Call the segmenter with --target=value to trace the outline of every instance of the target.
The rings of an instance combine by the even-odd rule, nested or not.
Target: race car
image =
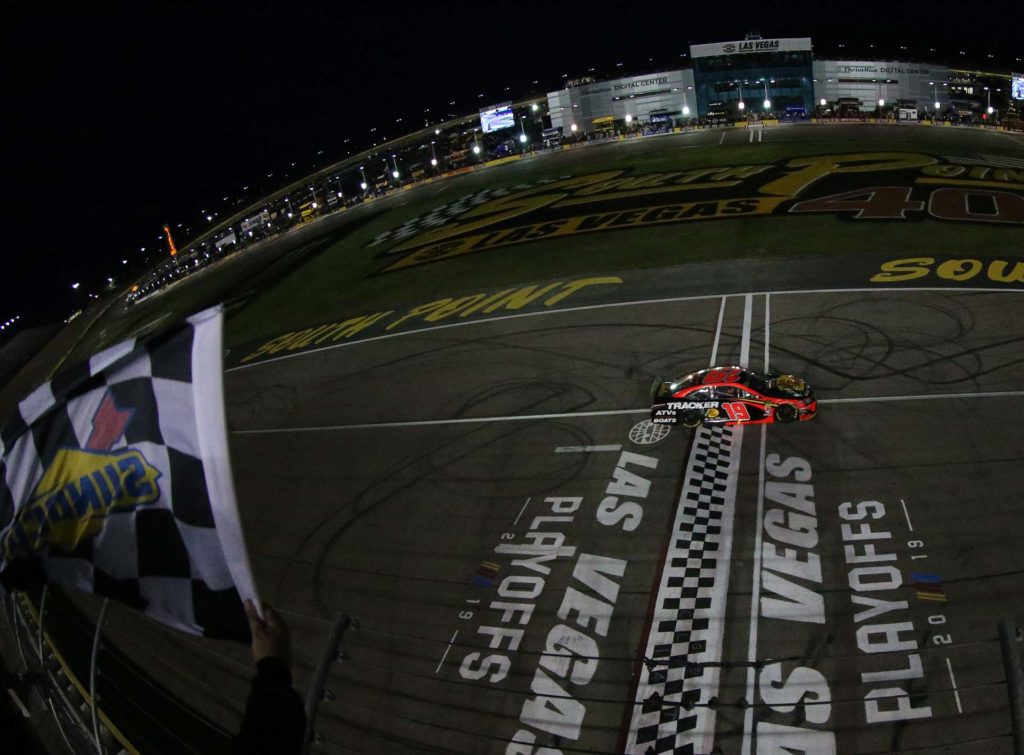
[[[656,380],[652,386],[651,421],[656,424],[681,424],[687,427],[697,427],[703,423],[707,425],[725,425],[783,423],[808,420],[816,415],[817,403],[812,390],[805,380],[794,375],[769,373],[763,377],[741,366],[722,366],[700,370],[677,380],[669,381]]]

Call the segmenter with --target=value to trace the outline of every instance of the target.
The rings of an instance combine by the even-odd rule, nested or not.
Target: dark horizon
[[[740,39],[751,30],[765,37],[812,37],[817,55],[843,53],[991,67],[999,71],[1024,68],[1008,2],[965,7],[951,2],[905,3],[895,15],[890,3],[866,2],[852,15],[848,4],[798,2],[787,4],[785,18],[758,4],[742,4],[717,18],[695,8],[648,8],[634,14],[600,7],[567,14],[541,3],[518,3],[513,10],[488,10],[467,3],[400,10],[366,3],[341,11],[287,8],[272,2],[204,7],[183,1],[142,8],[112,2],[59,14],[27,9],[9,10],[3,45],[11,92],[4,122],[8,183],[5,202],[6,228],[13,232],[0,305],[0,322],[19,314],[25,324],[66,316],[86,293],[120,270],[141,273],[142,248],[166,250],[160,228],[169,222],[179,247],[208,226],[200,212],[219,211],[241,196],[249,203],[271,190],[371,145],[372,136],[396,137],[451,112],[470,114],[484,104],[557,89],[564,77],[605,77],[688,64],[689,44]]]

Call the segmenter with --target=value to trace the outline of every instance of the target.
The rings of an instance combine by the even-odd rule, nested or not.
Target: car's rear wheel
[[[685,410],[681,416],[680,420],[683,425],[691,428],[699,426],[703,419],[703,412],[696,409]]]
[[[775,411],[775,417],[778,422],[783,423],[789,423],[795,421],[798,415],[797,409],[791,404],[780,404]]]

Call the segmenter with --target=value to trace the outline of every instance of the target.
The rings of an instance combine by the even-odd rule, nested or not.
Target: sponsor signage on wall
[[[778,38],[774,39],[752,39],[737,41],[696,45],[691,45],[690,49],[692,58],[696,58],[726,55],[758,53],[792,51],[808,51],[812,50],[810,38]]]
[[[890,74],[923,75],[928,76],[933,74],[932,69],[899,62],[841,61],[827,61],[825,65],[829,73],[835,73],[840,75],[851,74]],[[945,70],[937,72],[945,76]]]

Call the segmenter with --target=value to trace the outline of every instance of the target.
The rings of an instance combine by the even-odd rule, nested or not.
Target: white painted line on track
[[[335,349],[361,345],[387,339],[423,334],[453,328],[492,323],[516,319],[624,307],[679,303],[724,298],[719,294],[713,294],[624,301],[512,314],[450,323],[354,340],[288,354],[227,368],[224,372],[232,372],[273,363],[287,359],[308,356]],[[1024,294],[1024,289],[1010,289],[975,287],[921,287],[830,288],[826,289],[754,291],[740,292],[731,295],[811,295],[815,294],[917,292],[946,293],[1009,293]]]
[[[607,452],[620,451],[622,447],[621,444],[613,444],[611,445],[581,446],[572,446],[556,447],[555,453],[567,453],[580,452],[584,453],[597,452]]]
[[[711,353],[710,366],[714,366],[716,361],[720,338],[727,298],[726,296],[722,296],[719,314]]]
[[[908,526],[908,530],[913,533],[913,528],[911,522],[908,511],[905,501],[901,498],[900,500],[903,510]]]
[[[435,674],[438,673],[446,658],[458,634],[459,630],[456,630],[452,636],[435,670]]]
[[[588,417],[613,416],[636,414],[649,414],[650,407],[634,409],[548,414],[485,417],[396,422],[385,422],[306,427],[252,429],[248,430],[229,430],[230,435],[242,435],[370,429],[397,428],[411,427],[541,420],[550,419],[570,419]],[[897,401],[930,400],[956,398],[987,398],[1024,396],[1024,390],[1023,391],[999,392],[880,397],[868,397],[844,399],[819,399],[818,404],[849,403],[863,403]]]
[[[753,553],[751,602],[750,607],[750,621],[748,645],[748,662],[746,695],[747,707],[744,713],[744,723],[741,755],[751,755],[753,743],[753,722],[756,669],[754,665],[757,659],[758,624],[760,607],[761,565],[763,542],[763,522],[766,446],[766,437],[767,425],[761,425],[761,431],[759,456],[758,489],[755,522],[755,541]]]
[[[735,502],[742,451],[744,427],[740,425],[732,428],[732,448],[722,512],[719,559],[711,592],[711,605],[713,609],[709,617],[708,636],[704,661],[712,663],[711,668],[706,668],[701,698],[703,702],[719,695],[720,663],[722,659],[728,592],[731,571]],[[753,307],[753,295],[747,294],[744,300],[744,311],[739,363],[746,365],[749,360]],[[694,751],[704,753],[714,751],[716,710],[709,706],[706,710],[706,722],[703,728],[703,745]]]
[[[515,527],[522,516],[531,500],[531,497],[528,497],[522,507],[519,513],[513,523]]]
[[[719,142],[719,147],[724,141],[725,137],[728,132],[724,130],[723,129],[722,135]]]
[[[740,364],[745,366],[749,363],[750,340],[752,320],[752,303],[753,295],[747,294],[744,300],[744,314],[741,347]]]
[[[751,755],[753,743],[753,705],[756,682],[756,670],[754,664],[757,659],[757,651],[761,565],[763,541],[763,522],[766,446],[767,425],[761,425],[760,441],[757,498],[755,518],[755,540],[753,553],[750,622],[748,640],[748,659],[747,681],[745,699],[748,705],[744,713],[744,723],[741,755]],[[770,294],[765,294],[764,328],[764,373],[769,373],[770,313]]]
[[[557,419],[597,416],[611,416],[633,414],[650,414],[650,406],[641,409],[615,410],[568,413],[467,418],[396,422],[368,423],[341,425],[306,427],[256,429],[250,430],[231,430],[230,434],[236,435],[297,432],[311,432],[358,429],[402,428],[407,427],[484,423]]]
[[[923,400],[944,400],[960,398],[979,398],[1012,397],[1024,396],[1024,391],[1000,391],[994,392],[960,393],[925,395],[891,396],[822,399],[818,400],[818,404],[868,403],[875,402],[910,401]]]
[[[954,695],[958,713],[963,713],[961,702],[954,675],[950,660],[948,657],[945,659]]]

